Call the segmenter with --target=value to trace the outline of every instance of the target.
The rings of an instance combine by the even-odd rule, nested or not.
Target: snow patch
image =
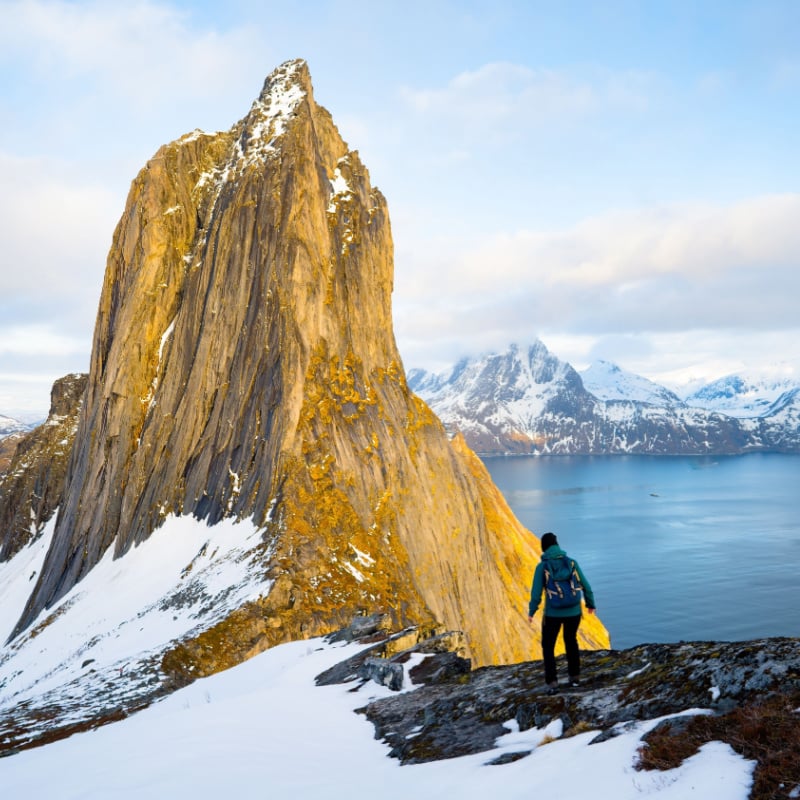
[[[357,562],[362,566],[367,568],[372,567],[375,563],[375,559],[368,554],[360,550],[350,543],[350,547],[356,555]]]
[[[343,568],[355,578],[359,582],[364,582],[366,579],[363,573],[360,572],[355,566],[350,563],[345,561],[346,562],[342,562]]]
[[[183,144],[191,143],[204,137],[212,137],[219,134],[204,131],[198,128],[197,128],[192,131],[182,136],[178,141]]]
[[[0,643],[5,642],[15,626],[33,589],[36,579],[40,573],[43,562],[52,540],[57,515],[56,511],[37,539],[31,542],[8,561],[0,563]],[[0,655],[0,663],[4,657]]]
[[[274,72],[267,91],[255,100],[245,120],[228,162],[224,165],[202,173],[195,185],[195,192],[210,186],[218,197],[221,187],[229,180],[246,169],[278,153],[277,141],[287,131],[289,121],[306,95],[305,90],[296,77],[302,62],[292,61],[284,64]]]
[[[158,359],[152,381],[147,394],[141,401],[143,405],[147,405],[146,415],[150,412],[155,403],[155,396],[159,381],[159,377],[162,365],[163,354],[166,343],[173,333],[176,319],[174,317],[160,338],[158,354]]]
[[[164,649],[167,644],[205,629],[247,601],[267,594],[271,586],[250,563],[255,549],[261,544],[261,531],[250,522],[225,519],[211,527],[193,517],[172,515],[146,540],[116,560],[111,547],[91,572],[51,609],[43,611],[28,630],[19,635],[0,656],[0,707],[65,685],[81,673],[81,663],[93,658],[93,669],[113,672],[128,662],[135,662]],[[0,571],[0,598],[5,630],[9,633],[32,587],[27,575],[39,570],[54,527],[55,516],[38,542],[15,557],[7,583]]]
[[[491,751],[423,764],[402,766],[388,755],[388,746],[374,738],[374,727],[356,710],[374,697],[388,696],[390,690],[369,683],[356,692],[351,684],[315,687],[314,676],[362,649],[356,644],[330,645],[319,639],[277,646],[232,669],[198,681],[124,721],[0,760],[0,782],[7,797],[80,797],[84,800],[184,797],[204,800],[221,797],[248,797],[268,779],[270,797],[347,799],[371,797],[379,786],[382,800],[398,800],[457,797],[461,800],[486,800],[487,796],[515,800],[557,794],[560,800],[584,800],[588,797],[634,800],[638,798],[747,800],[755,764],[745,760],[725,744],[711,742],[677,768],[664,771],[636,771],[634,767],[643,737],[660,719],[624,726],[609,740],[591,745],[596,732],[587,732],[563,740],[560,719],[541,730],[520,731],[512,721]],[[500,766],[488,766],[499,754],[529,752],[527,756]]]
[[[651,662],[647,662],[642,668],[633,671],[627,675],[626,674],[626,679],[630,680],[631,679],[641,674],[651,666]]]
[[[339,199],[345,199],[353,195],[352,191],[346,179],[342,174],[340,168],[337,166],[334,173],[334,177],[331,181],[332,196],[327,210],[330,213],[336,213]]]
[[[592,364],[589,368],[580,373],[585,389],[602,401],[621,400],[671,407],[684,405],[679,397],[664,387],[657,384],[642,376],[627,371],[612,363],[601,360]]]

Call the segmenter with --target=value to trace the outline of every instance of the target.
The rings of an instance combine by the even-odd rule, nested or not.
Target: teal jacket
[[[557,545],[552,545],[542,555],[542,560],[536,567],[533,580],[529,605],[528,615],[532,617],[539,607],[544,589],[544,560],[555,559],[568,555]],[[574,566],[580,582],[586,606],[591,609],[595,608],[594,596],[590,585],[578,564],[574,559],[570,559]],[[546,597],[544,613],[547,616],[562,617],[581,615],[581,603],[572,607],[560,608],[550,608]]]

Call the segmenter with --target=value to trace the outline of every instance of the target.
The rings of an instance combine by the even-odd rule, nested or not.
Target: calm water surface
[[[767,636],[800,636],[800,456],[770,454],[721,457],[659,457],[637,456],[484,458],[484,462],[520,521],[538,535],[553,530],[566,551],[579,561],[595,592],[599,615],[610,632],[613,646],[620,649],[641,643],[707,639],[738,640]]]

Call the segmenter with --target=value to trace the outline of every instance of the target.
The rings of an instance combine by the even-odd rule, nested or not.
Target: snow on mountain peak
[[[613,363],[600,359],[580,374],[586,390],[602,401],[619,400],[638,402],[670,407],[684,405],[676,394],[644,377],[625,370]]]
[[[793,391],[800,388],[800,378],[795,374],[784,372],[761,371],[743,374],[734,374],[722,377],[695,390],[685,396],[687,405],[701,407],[731,416],[742,418],[761,417],[781,409],[781,398],[789,399]]]
[[[1,439],[13,433],[23,432],[29,430],[31,426],[13,418],[0,414],[0,439]]]
[[[800,444],[800,384],[785,375],[757,381],[734,376],[698,390],[685,399],[665,387],[610,362],[598,361],[581,373],[556,357],[538,340],[526,350],[513,344],[503,353],[462,360],[450,371],[432,375],[419,369],[409,372],[408,385],[429,404],[449,430],[463,433],[469,445],[478,453],[613,453],[688,454],[766,450],[795,452]]]

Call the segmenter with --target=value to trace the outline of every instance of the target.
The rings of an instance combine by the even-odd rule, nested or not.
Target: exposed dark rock
[[[382,639],[391,628],[391,617],[387,614],[377,613],[372,615],[355,617],[350,625],[329,635],[326,639],[332,643],[343,642],[362,641],[375,634],[383,633]]]
[[[367,657],[361,665],[358,672],[359,677],[367,680],[371,680],[380,685],[383,685],[394,691],[398,691],[403,688],[404,676],[404,672],[403,665],[387,659],[382,659],[371,657]]]
[[[7,561],[26,545],[38,537],[63,500],[67,463],[75,437],[79,414],[87,382],[86,374],[71,374],[57,380],[52,387],[50,412],[46,421],[28,433],[13,437],[14,449],[0,483],[0,561]]]
[[[429,657],[409,671],[409,675],[413,683],[428,683],[449,677],[459,669],[469,671],[470,661],[463,656],[466,648],[464,636],[459,632],[442,632],[440,628],[411,628],[390,635],[384,630],[379,636],[368,630],[373,626],[367,626],[368,633],[359,640],[370,645],[360,652],[320,674],[316,679],[317,685],[329,685],[347,682],[359,678],[366,681],[378,677],[376,682],[385,685],[382,675],[389,671],[400,676],[399,684],[390,688],[400,689],[402,685],[403,666],[415,652]],[[328,637],[331,642],[342,641],[342,632],[337,632]],[[352,624],[345,629],[352,636]],[[373,663],[371,669],[365,666],[367,662]],[[423,668],[429,661],[431,666]]]
[[[409,669],[408,674],[413,684],[426,684],[437,683],[469,673],[471,669],[471,661],[455,652],[435,653]]]
[[[701,707],[720,714],[768,695],[800,690],[800,640],[775,638],[748,642],[703,642],[643,645],[623,651],[584,652],[582,685],[576,688],[562,687],[559,695],[546,695],[541,662],[482,668],[410,692],[376,700],[359,710],[375,725],[376,737],[384,740],[401,763],[416,763],[491,750],[498,737],[508,732],[507,723],[515,719],[520,729],[541,728],[560,718],[565,733],[596,729],[596,742],[618,734],[620,725]]]
[[[7,473],[15,452],[17,444],[26,437],[27,433],[23,431],[16,431],[0,438],[0,484],[2,484],[3,479]]]
[[[502,765],[514,762],[529,755],[531,751],[530,750],[516,752],[506,753],[485,763],[487,765]]]

